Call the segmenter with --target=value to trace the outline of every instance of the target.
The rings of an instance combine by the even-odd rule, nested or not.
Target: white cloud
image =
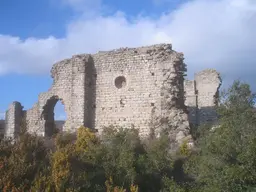
[[[124,13],[118,12],[111,16],[103,17],[98,13],[92,17],[86,17],[82,16],[68,25],[65,38],[59,39],[52,37],[41,39],[30,38],[22,41],[17,37],[5,36],[0,36],[0,74],[12,72],[23,73],[46,73],[50,71],[50,68],[55,61],[68,57],[74,54],[87,52],[91,53],[101,50],[106,50],[121,47],[132,47],[157,43],[173,43],[173,49],[185,53],[185,61],[188,66],[189,74],[205,68],[215,68],[222,73],[226,81],[241,78],[253,82],[253,74],[256,69],[256,58],[254,55],[256,51],[256,1],[252,0],[193,0],[184,4],[174,11],[163,15],[157,19],[153,19],[144,17],[138,17],[132,21],[128,20]],[[76,6],[83,1],[80,0],[64,0]]]

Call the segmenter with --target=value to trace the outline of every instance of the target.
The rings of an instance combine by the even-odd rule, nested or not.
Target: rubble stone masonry
[[[148,136],[152,131],[157,135],[163,130],[168,131],[170,137],[174,142],[178,142],[189,136],[190,127],[189,123],[195,123],[216,118],[211,110],[206,112],[202,109],[214,106],[217,94],[220,84],[218,73],[213,70],[207,70],[196,74],[194,81],[183,80],[186,73],[186,66],[183,61],[183,54],[174,51],[170,44],[159,44],[145,47],[133,48],[122,48],[115,50],[97,53],[92,55],[88,54],[75,55],[71,58],[59,62],[53,65],[51,72],[53,83],[48,91],[39,95],[38,101],[31,109],[24,111],[27,124],[28,131],[43,136],[52,136],[54,127],[54,107],[59,100],[64,104],[67,117],[63,130],[74,132],[79,126],[83,125],[92,129],[97,129],[100,135],[105,126],[113,125],[128,128],[134,127],[138,129],[141,136]],[[18,127],[17,123],[20,115],[20,111],[19,107],[11,106],[6,115],[6,132],[8,135],[13,134]]]

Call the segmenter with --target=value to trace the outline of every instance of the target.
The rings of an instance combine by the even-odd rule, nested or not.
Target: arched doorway
[[[64,104],[62,98],[61,100],[58,96],[54,96],[47,100],[45,107],[44,105],[42,116],[43,114],[44,122],[45,136],[48,137],[50,137],[56,133],[60,131],[62,131],[62,129],[65,123],[66,119],[66,113],[64,109]]]

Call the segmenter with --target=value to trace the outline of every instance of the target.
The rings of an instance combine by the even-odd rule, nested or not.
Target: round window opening
[[[115,81],[115,85],[118,89],[122,88],[126,86],[126,78],[124,76],[120,76],[116,78]]]

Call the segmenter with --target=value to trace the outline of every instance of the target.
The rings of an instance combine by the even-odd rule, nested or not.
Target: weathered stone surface
[[[9,138],[14,138],[18,136],[21,130],[19,129],[21,129],[23,114],[23,106],[18,102],[13,102],[9,107],[9,108],[6,113],[5,118],[5,123],[6,121],[4,135]]]
[[[175,52],[172,48],[170,44],[160,44],[145,47],[133,48],[122,48],[106,52],[102,52],[92,55],[87,54],[75,55],[72,58],[61,61],[53,65],[51,72],[53,80],[53,85],[48,91],[39,95],[38,102],[30,109],[26,111],[26,119],[29,132],[34,132],[43,136],[49,136],[52,134],[54,125],[54,107],[59,99],[65,106],[67,117],[63,130],[66,131],[75,131],[79,126],[83,125],[98,130],[99,134],[103,131],[103,127],[113,125],[128,128],[134,127],[139,129],[141,137],[148,136],[153,130],[157,136],[163,130],[167,131],[171,140],[175,143],[189,137],[190,130],[187,109],[185,105],[199,109],[214,105],[213,98],[216,92],[218,86],[217,79],[214,72],[208,77],[208,72],[197,73],[195,81],[183,81],[186,74],[186,66],[183,61],[183,54]],[[12,130],[10,125],[16,117],[9,115],[7,119],[8,129]],[[195,117],[189,119],[195,122],[198,114],[196,109]],[[187,99],[185,104],[184,85]]]
[[[189,81],[191,80],[187,80],[184,82],[185,92],[186,98],[185,105],[188,106],[189,114],[189,120],[191,124],[199,125],[203,123],[210,122],[216,122],[217,118],[217,115],[215,110],[215,106],[218,104],[219,90],[222,81],[221,80],[220,75],[216,70],[212,69],[207,69],[195,74],[195,80]]]

